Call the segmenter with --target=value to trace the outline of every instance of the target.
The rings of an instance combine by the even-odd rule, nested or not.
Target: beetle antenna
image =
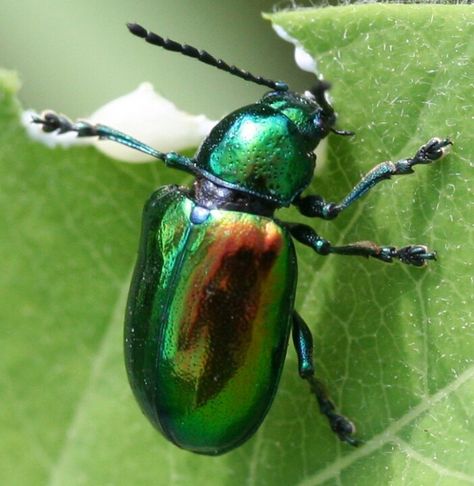
[[[317,84],[310,89],[310,91],[314,96],[317,102],[324,112],[328,115],[334,114],[334,109],[327,100],[325,93],[330,89],[331,85],[329,82],[323,80],[319,80]]]
[[[326,92],[330,89],[331,85],[329,82],[322,80],[318,80],[318,84],[317,84],[310,89],[310,92],[314,97],[319,106],[322,108],[323,114],[334,122],[336,118],[335,114],[334,109],[328,101],[326,97]],[[331,126],[330,131],[337,135],[344,136],[352,136],[356,134],[353,131],[345,130],[339,130],[332,127]]]
[[[256,76],[233,65],[229,66],[225,61],[216,58],[204,50],[199,50],[192,46],[185,44],[181,44],[173,40],[162,37],[152,32],[149,32],[139,24],[131,23],[127,23],[127,27],[132,34],[143,39],[150,44],[158,46],[170,51],[182,53],[183,55],[195,58],[202,62],[210,65],[251,82],[261,85],[264,85],[276,91],[288,91],[288,86],[285,82],[269,80],[260,76]]]

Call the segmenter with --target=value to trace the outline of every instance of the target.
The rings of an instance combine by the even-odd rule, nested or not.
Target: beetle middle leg
[[[303,197],[298,197],[292,202],[303,215],[310,217],[319,217],[325,219],[333,219],[345,209],[366,193],[378,183],[395,175],[405,175],[413,173],[413,166],[421,164],[427,164],[440,159],[447,153],[448,147],[453,143],[448,139],[431,138],[427,143],[420,147],[413,157],[392,162],[388,161],[379,164],[367,173],[361,180],[340,203],[328,202],[318,195],[310,195]]]
[[[342,415],[338,414],[333,403],[329,398],[322,383],[314,376],[313,351],[313,340],[310,330],[307,325],[298,313],[294,310],[293,315],[293,340],[298,358],[298,367],[300,376],[308,382],[312,393],[314,394],[318,402],[321,413],[327,417],[331,428],[338,436],[342,440],[354,446],[358,446],[361,442],[351,436],[355,432],[355,428],[351,421]]]
[[[311,248],[321,255],[337,254],[369,257],[377,259],[384,262],[390,263],[397,259],[404,263],[420,267],[426,265],[427,261],[436,259],[436,253],[430,250],[424,245],[411,245],[400,248],[389,246],[380,246],[373,242],[369,241],[362,241],[349,244],[342,246],[334,246],[327,240],[321,237],[308,225],[296,223],[284,223],[294,238],[298,241]]]

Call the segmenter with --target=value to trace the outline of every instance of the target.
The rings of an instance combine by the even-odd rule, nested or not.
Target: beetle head
[[[326,97],[326,93],[331,85],[325,81],[319,81],[316,85],[302,95],[291,91],[275,91],[268,93],[263,97],[262,102],[271,106],[278,111],[284,114],[294,122],[300,132],[308,142],[310,150],[314,150],[321,140],[331,132],[341,135],[352,135],[352,132],[337,130],[334,127],[337,117],[333,108]]]

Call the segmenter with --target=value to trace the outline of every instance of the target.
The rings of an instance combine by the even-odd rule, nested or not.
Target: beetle
[[[378,183],[393,176],[411,174],[415,165],[428,164],[444,156],[452,141],[433,137],[411,157],[393,162],[382,162],[369,171],[340,203],[329,202],[318,195],[301,195],[312,180],[316,159],[314,148],[330,133],[348,137],[352,132],[335,129],[336,113],[326,97],[329,84],[321,80],[310,90],[300,94],[290,90],[286,83],[255,76],[191,46],[161,37],[137,24],[127,24],[131,33],[154,45],[189,56],[239,77],[272,89],[257,102],[241,108],[226,116],[214,127],[192,159],[173,152],[163,153],[107,126],[80,121],[74,123],[64,116],[49,111],[32,119],[47,132],[76,132],[78,137],[96,137],[115,141],[157,158],[170,167],[190,173],[195,177],[191,187],[163,186],[153,193],[145,206],[138,255],[127,304],[124,342],[126,367],[131,388],[144,414],[164,436],[179,447],[199,454],[218,455],[236,448],[251,437],[266,416],[277,390],[291,331],[297,355],[299,375],[307,382],[331,428],[341,440],[358,446],[352,422],[338,412],[314,373],[312,336],[308,326],[293,306],[298,272],[293,239],[311,248],[320,255],[356,255],[391,262],[397,259],[406,264],[422,266],[437,256],[424,245],[381,246],[367,240],[336,247],[319,235],[309,225],[282,221],[273,215],[277,209],[293,205],[306,217],[333,219]]]

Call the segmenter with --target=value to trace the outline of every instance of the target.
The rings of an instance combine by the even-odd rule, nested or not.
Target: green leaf
[[[28,140],[18,122],[18,105],[14,98],[15,82],[11,75],[0,74],[0,182],[2,270],[0,274],[0,308],[3,333],[0,342],[0,453],[2,485],[172,485],[455,484],[474,483],[472,402],[474,390],[472,307],[472,164],[474,159],[473,82],[473,9],[467,6],[364,5],[277,13],[271,18],[317,57],[319,69],[333,84],[332,96],[339,115],[339,127],[357,131],[355,139],[330,136],[326,165],[319,171],[311,189],[335,201],[344,196],[364,172],[382,160],[407,157],[432,136],[450,136],[455,143],[452,153],[440,162],[416,169],[416,174],[385,182],[333,222],[310,221],[319,233],[337,243],[369,239],[385,244],[425,243],[439,252],[439,260],[422,269],[347,257],[320,257],[298,246],[300,279],[297,306],[315,335],[317,368],[339,408],[354,420],[365,445],[356,449],[337,442],[297,373],[294,350],[289,351],[281,386],[266,421],[253,439],[235,451],[214,459],[183,452],[162,439],[145,421],[132,398],[122,364],[122,321],[129,279],[134,261],[143,202],[157,185],[190,181],[160,165],[127,165],[107,159],[91,148],[49,149]],[[286,210],[279,215],[288,220],[305,220],[293,210]]]

